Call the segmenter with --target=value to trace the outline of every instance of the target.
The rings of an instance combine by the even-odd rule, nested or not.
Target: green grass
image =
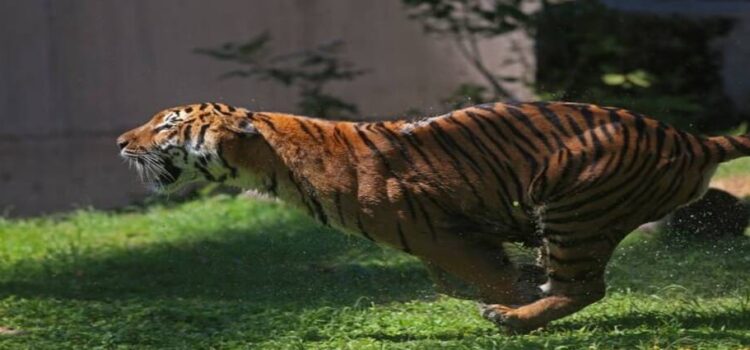
[[[0,334],[0,349],[154,348],[367,349],[463,349],[700,348],[723,349],[750,348],[750,242],[747,238],[669,248],[654,237],[637,233],[630,236],[617,251],[607,275],[609,286],[607,299],[572,316],[552,323],[547,329],[523,336],[507,336],[479,317],[474,303],[436,295],[425,271],[414,258],[319,227],[304,216],[280,203],[219,196],[177,204],[159,205],[115,213],[85,210],[63,216],[19,220],[0,219],[0,326],[21,330],[16,334]]]
[[[737,176],[746,176],[750,175],[750,157],[743,158],[737,159],[727,163],[721,164],[717,170],[715,177],[720,178],[724,177]]]

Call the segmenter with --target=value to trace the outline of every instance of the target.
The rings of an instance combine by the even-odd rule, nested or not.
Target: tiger
[[[425,262],[438,284],[450,289],[450,279],[471,287],[483,317],[510,332],[529,332],[605,298],[605,268],[619,242],[643,223],[653,221],[701,197],[719,163],[750,154],[750,136],[697,136],[627,109],[568,102],[484,103],[424,119],[362,122],[334,121],[282,113],[254,111],[221,103],[200,103],[165,109],[155,114],[148,122],[117,137],[120,155],[135,165],[147,185],[158,191],[171,192],[195,182],[211,182],[268,193],[308,213],[319,223],[410,254]],[[508,243],[536,249],[539,255],[536,264],[521,265],[510,258]]]

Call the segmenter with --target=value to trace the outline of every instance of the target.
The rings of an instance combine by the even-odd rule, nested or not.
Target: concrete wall
[[[366,115],[388,115],[416,108],[437,113],[437,101],[448,94],[458,83],[480,80],[449,43],[425,36],[418,24],[408,20],[398,0],[128,0],[0,0],[0,140],[0,215],[30,215],[91,205],[105,208],[119,206],[143,197],[145,193],[135,176],[118,157],[114,139],[119,133],[145,121],[152,113],[165,107],[197,101],[221,101],[258,110],[294,111],[295,93],[269,83],[259,83],[248,79],[218,80],[216,76],[235,66],[191,53],[195,47],[214,47],[227,41],[243,41],[267,29],[273,36],[273,47],[282,52],[309,47],[334,39],[343,39],[349,44],[345,57],[372,72],[351,83],[334,86],[333,91],[356,103]],[[486,56],[498,68],[509,50],[508,40],[495,40],[487,45]],[[531,42],[521,38],[522,45],[531,53]],[[518,91],[520,98],[531,96],[528,92]]]

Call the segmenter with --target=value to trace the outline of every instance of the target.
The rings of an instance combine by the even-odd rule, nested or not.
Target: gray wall
[[[174,105],[203,101],[221,101],[258,110],[294,111],[295,93],[268,83],[260,83],[245,79],[218,80],[217,76],[234,66],[191,53],[195,47],[212,47],[227,41],[242,41],[266,29],[272,33],[274,46],[279,52],[311,47],[318,43],[340,38],[348,43],[346,57],[360,67],[371,69],[371,73],[351,83],[335,86],[333,90],[358,104],[366,115],[391,115],[416,107],[436,113],[437,102],[459,83],[479,80],[449,43],[424,36],[418,24],[407,20],[399,0],[130,0],[0,0],[0,215],[30,215],[91,205],[105,208],[119,206],[143,197],[145,193],[135,176],[118,157],[114,139],[120,133],[144,121],[155,111]],[[508,40],[495,40],[487,45],[486,57],[498,68],[507,51]],[[529,52],[531,43],[519,35],[515,36]],[[530,94],[517,86],[519,98],[529,98]],[[511,73],[518,74],[519,68],[510,68]]]

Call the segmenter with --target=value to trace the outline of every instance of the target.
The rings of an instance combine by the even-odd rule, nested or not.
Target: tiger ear
[[[248,117],[234,117],[224,123],[224,125],[228,130],[242,135],[251,135],[259,133]]]

